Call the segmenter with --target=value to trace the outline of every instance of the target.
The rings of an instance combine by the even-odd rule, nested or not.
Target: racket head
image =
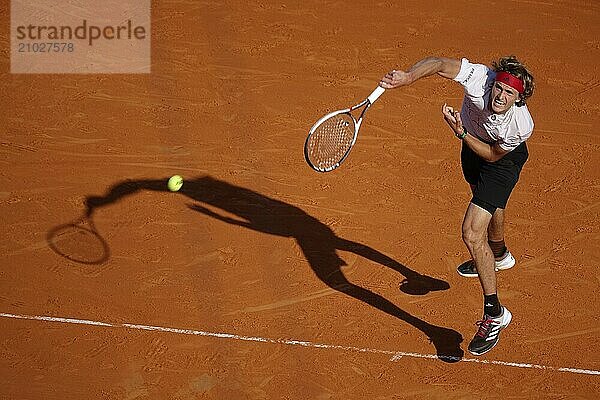
[[[349,154],[356,140],[358,132],[359,125],[354,116],[347,110],[341,110],[326,115],[316,122],[311,129],[305,143],[304,150],[305,158],[310,167],[319,172],[328,172],[337,169]]]

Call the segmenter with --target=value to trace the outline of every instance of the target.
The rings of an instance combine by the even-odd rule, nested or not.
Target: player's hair
[[[520,98],[516,103],[517,106],[521,106],[525,104],[527,99],[532,96],[534,89],[534,78],[524,65],[514,56],[507,56],[499,59],[497,62],[495,60],[492,64],[495,71],[498,72],[502,71],[510,73],[522,81],[524,85],[524,90],[522,94],[520,94]]]

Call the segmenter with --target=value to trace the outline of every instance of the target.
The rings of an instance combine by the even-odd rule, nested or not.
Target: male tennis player
[[[534,86],[532,74],[514,57],[505,57],[493,63],[493,69],[481,64],[474,64],[465,59],[460,60],[434,57],[428,57],[418,62],[407,71],[392,70],[381,79],[380,86],[389,89],[410,85],[421,78],[436,74],[448,79],[452,79],[463,85],[465,94],[460,112],[444,104],[442,111],[444,119],[462,142],[461,161],[464,177],[471,187],[473,195],[465,215],[462,227],[462,238],[473,259],[458,267],[458,273],[463,276],[478,276],[483,290],[484,298],[484,315],[482,320],[477,322],[479,329],[467,348],[472,354],[481,355],[492,349],[498,343],[500,331],[510,323],[512,316],[508,309],[500,304],[497,294],[496,271],[510,268],[515,265],[515,259],[505,246],[504,237],[504,213],[509,197],[519,178],[520,172],[528,157],[526,141],[532,133],[534,124],[525,102],[533,94]]]

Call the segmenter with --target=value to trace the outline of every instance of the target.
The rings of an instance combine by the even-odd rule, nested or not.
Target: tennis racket
[[[305,158],[310,167],[319,172],[328,172],[337,168],[347,157],[356,141],[359,130],[365,113],[368,109],[383,93],[385,89],[379,86],[363,101],[351,108],[335,111],[324,116],[315,123],[310,130],[304,146],[304,150]],[[357,120],[351,112],[362,109]]]

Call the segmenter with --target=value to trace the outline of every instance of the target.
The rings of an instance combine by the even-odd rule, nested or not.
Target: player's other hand
[[[412,81],[410,74],[406,72],[398,70],[392,70],[385,75],[381,80],[378,85],[386,89],[390,89],[408,85],[413,82]]]
[[[442,107],[442,113],[445,120],[448,124],[455,134],[462,134],[463,130],[463,126],[460,114],[460,111],[453,109],[454,108],[445,104]]]

